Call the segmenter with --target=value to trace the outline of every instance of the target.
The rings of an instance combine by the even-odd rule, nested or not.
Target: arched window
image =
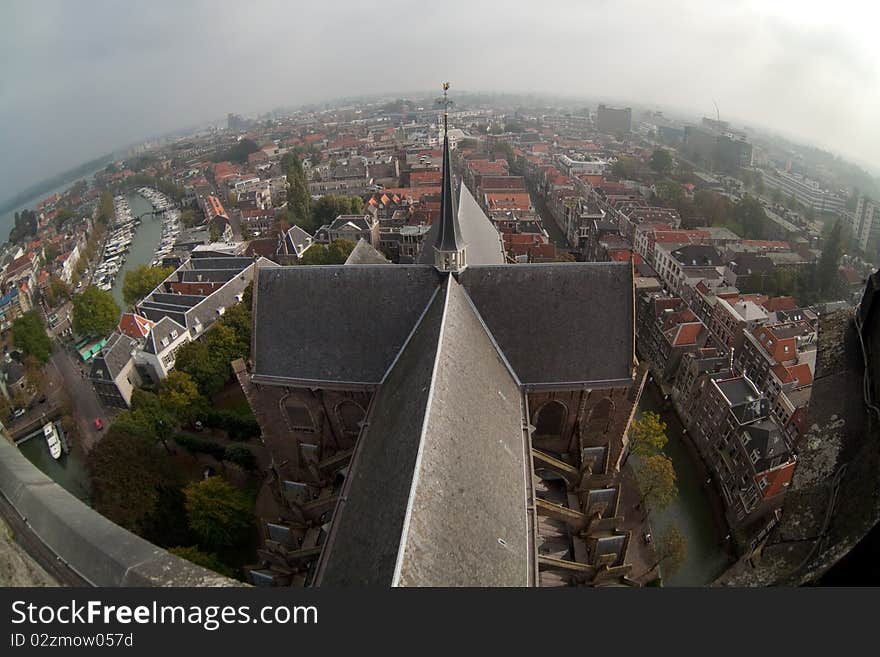
[[[336,405],[335,412],[338,420],[345,434],[355,436],[359,434],[360,428],[360,424],[363,420],[365,416],[365,411],[360,405],[351,400],[344,400]]]
[[[538,409],[534,420],[534,424],[536,428],[535,436],[561,436],[566,422],[568,411],[566,406],[561,402],[554,400],[547,402]]]
[[[591,431],[604,433],[608,431],[614,414],[615,405],[612,399],[607,397],[600,400],[593,408],[590,415],[588,426]]]
[[[294,397],[289,397],[284,402],[283,409],[292,430],[313,433],[316,431],[315,423],[311,413],[306,405]]]

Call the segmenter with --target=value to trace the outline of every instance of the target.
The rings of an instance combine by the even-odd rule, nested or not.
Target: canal
[[[541,219],[542,225],[547,232],[551,243],[555,245],[558,250],[568,252],[571,248],[563,232],[554,219],[542,196],[537,192],[533,185],[527,182],[526,185],[536,213]]]
[[[672,461],[675,471],[679,496],[665,509],[651,512],[651,525],[654,536],[659,536],[671,526],[675,525],[687,540],[687,552],[683,563],[672,575],[664,578],[664,586],[704,586],[712,581],[723,572],[728,562],[726,554],[722,547],[723,536],[715,517],[700,471],[683,439],[684,427],[670,404],[664,403],[663,396],[656,384],[649,381],[645,386],[637,411],[637,417],[648,410],[657,413],[666,424],[668,440],[665,453]]]
[[[88,504],[90,499],[90,480],[85,459],[75,446],[69,453],[65,453],[57,460],[53,459],[49,452],[48,446],[42,435],[38,435],[19,444],[19,448],[23,455],[54,481],[84,502]]]
[[[140,225],[136,229],[127,257],[114,282],[111,292],[115,300],[121,309],[126,310],[122,292],[125,274],[126,272],[145,264],[149,265],[154,257],[155,251],[161,239],[163,224],[163,215],[147,215],[142,217]],[[127,194],[133,217],[141,216],[153,209],[149,201],[135,192]]]

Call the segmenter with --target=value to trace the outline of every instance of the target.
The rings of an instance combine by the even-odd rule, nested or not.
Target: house
[[[749,379],[743,376],[734,376],[726,379],[709,379],[698,397],[693,421],[689,427],[695,444],[703,459],[709,466],[721,492],[727,518],[731,527],[741,529],[763,517],[779,506],[794,473],[796,459],[788,444],[782,427],[770,415],[770,400],[763,396]]]
[[[135,362],[147,378],[159,384],[175,366],[176,353],[181,346],[191,340],[191,335],[186,329],[170,317],[166,316],[154,324],[144,342],[143,346],[135,355]]]
[[[134,354],[138,346],[138,341],[115,331],[107,340],[99,353],[92,359],[89,374],[89,378],[101,403],[106,406],[123,409],[129,409],[134,388],[143,384],[135,366]]]
[[[294,225],[285,233],[278,247],[277,253],[278,253],[277,261],[281,264],[298,264],[306,251],[315,243],[313,237],[303,229],[298,226]]]
[[[323,226],[319,231],[323,242],[330,243],[339,239],[350,241],[355,243],[362,238],[369,242],[374,248],[378,248],[380,239],[379,234],[379,221],[369,214],[363,215],[339,215],[331,224]]]

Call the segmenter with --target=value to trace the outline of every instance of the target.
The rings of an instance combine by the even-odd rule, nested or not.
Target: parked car
[[[16,418],[20,417],[26,413],[26,409],[22,408],[16,408],[13,413],[13,417]]]
[[[100,431],[104,428],[104,426],[103,421],[99,418],[95,418],[94,423],[95,428]]]

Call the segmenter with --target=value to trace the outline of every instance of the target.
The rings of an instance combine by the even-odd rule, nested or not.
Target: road
[[[105,426],[109,424],[107,414],[100,404],[90,381],[82,376],[82,372],[80,364],[74,361],[74,357],[63,347],[56,346],[50,360],[51,365],[55,367],[60,374],[63,381],[64,388],[71,401],[73,414],[76,420],[82,442],[83,451],[87,452],[96,444],[103,434],[94,428],[94,418],[101,418]]]

